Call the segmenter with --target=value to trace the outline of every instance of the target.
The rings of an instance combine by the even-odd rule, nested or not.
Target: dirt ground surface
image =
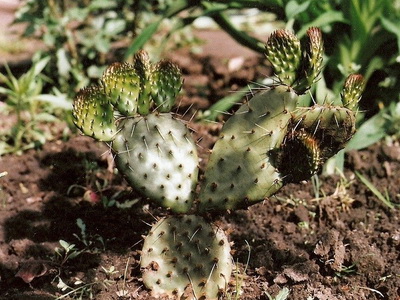
[[[112,167],[112,158],[106,145],[76,134],[49,142],[41,149],[29,151],[22,155],[8,155],[0,158],[0,172],[7,171],[8,175],[0,179],[0,300],[51,299],[115,299],[154,299],[142,283],[139,262],[143,238],[156,218],[169,214],[166,210],[157,207],[128,186],[124,179]],[[320,187],[310,182],[287,186],[274,196],[245,210],[234,211],[226,215],[214,216],[214,221],[229,234],[238,275],[232,278],[226,299],[234,299],[235,289],[240,289],[240,299],[269,299],[268,294],[275,296],[286,286],[290,291],[288,300],[349,300],[353,299],[400,300],[400,211],[388,208],[355,176],[355,171],[360,172],[382,192],[386,189],[393,202],[400,203],[400,144],[394,141],[390,144],[378,144],[362,151],[348,153],[343,176],[319,176]],[[185,78],[184,93],[180,98],[179,113],[184,115],[198,142],[202,171],[221,127],[219,123],[197,122],[198,112],[204,110],[220,98],[271,72],[263,58],[253,55],[237,56],[233,54],[226,60],[208,54],[190,55],[186,52],[173,54],[172,58],[181,68]],[[55,248],[61,248],[60,240],[73,244],[79,253],[75,258],[57,254]]]

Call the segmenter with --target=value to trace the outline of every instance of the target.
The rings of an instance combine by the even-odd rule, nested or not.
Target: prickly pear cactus
[[[86,88],[80,91],[74,101],[73,113],[75,124],[85,134],[102,141],[108,142],[114,153],[118,168],[125,176],[131,185],[155,202],[176,212],[187,212],[191,209],[198,176],[198,160],[196,147],[189,131],[183,123],[175,118],[170,112],[174,104],[176,97],[182,86],[182,80],[180,71],[173,63],[162,61],[155,65],[151,64],[147,54],[141,50],[136,55],[132,64],[124,63],[114,63],[104,72],[100,85]]]
[[[150,232],[146,237],[142,251],[141,262],[141,267],[143,274],[143,283],[152,290],[152,295],[156,297],[164,294],[179,299],[184,292],[193,294],[191,299],[218,299],[226,288],[231,276],[232,266],[232,259],[230,253],[230,246],[224,232],[220,229],[211,225],[200,216],[190,215],[163,218],[154,224]]]
[[[106,70],[99,85],[86,88],[79,92],[74,103],[73,114],[76,126],[85,134],[108,143],[113,151],[118,169],[124,174],[130,184],[152,200],[176,213],[204,213],[215,210],[221,211],[245,208],[274,194],[287,183],[306,180],[319,171],[324,162],[342,149],[355,132],[355,119],[363,86],[363,78],[359,75],[350,75],[346,81],[341,96],[343,105],[317,104],[310,107],[298,107],[298,100],[317,80],[322,68],[323,46],[321,31],[311,27],[307,32],[307,40],[304,44],[293,34],[284,30],[275,31],[266,44],[266,55],[274,70],[276,83],[247,101],[224,125],[211,154],[197,195],[198,160],[196,147],[186,126],[175,118],[171,112],[177,94],[183,85],[179,68],[169,62],[163,61],[153,65],[144,51],[137,52],[132,64],[124,63],[115,63]],[[141,265],[144,283],[155,297],[165,295],[176,298],[191,294],[192,299],[218,299],[226,288],[232,272],[232,262],[228,240],[223,231],[207,222],[203,217],[192,215],[163,217],[152,228],[145,240],[142,252]]]

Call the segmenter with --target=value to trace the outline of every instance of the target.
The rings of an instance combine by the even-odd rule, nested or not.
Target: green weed
[[[12,115],[16,118],[12,127],[0,133],[0,156],[9,153],[20,153],[25,150],[38,147],[44,144],[47,140],[51,138],[51,132],[40,127],[40,124],[60,121],[53,113],[56,108],[66,109],[71,107],[70,103],[66,100],[65,95],[61,94],[56,90],[54,95],[42,93],[45,77],[41,75],[49,59],[41,59],[32,65],[32,67],[24,74],[17,79],[6,64],[6,74],[0,73],[0,82],[5,86],[0,86],[0,95],[5,96],[5,104],[2,108],[2,113],[6,115]]]
[[[386,206],[391,209],[395,209],[400,206],[400,205],[397,204],[397,205],[392,202],[388,193],[387,189],[385,189],[385,194],[383,194],[374,186],[372,182],[371,182],[365,177],[358,172],[356,172],[356,174],[361,181],[377,198]]]

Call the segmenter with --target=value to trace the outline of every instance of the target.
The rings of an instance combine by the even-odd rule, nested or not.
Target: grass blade
[[[362,175],[358,172],[355,172],[358,177],[364,185],[366,185],[369,190],[380,200],[388,207],[391,209],[395,209],[396,208],[394,204],[390,201],[389,195],[386,192],[386,197],[367,179]]]

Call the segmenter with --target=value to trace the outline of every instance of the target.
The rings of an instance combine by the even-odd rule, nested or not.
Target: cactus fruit
[[[353,111],[357,112],[358,108],[358,102],[360,101],[361,97],[364,87],[364,79],[362,75],[358,74],[351,74],[346,78],[341,95],[341,101],[342,99],[343,106]]]
[[[298,96],[290,88],[283,86],[278,86],[258,94],[247,103],[243,104],[235,114],[224,125],[219,138],[213,149],[205,172],[199,197],[199,211],[205,211],[215,209],[233,209],[242,208],[258,202],[271,195],[282,187],[282,178],[270,161],[269,151],[280,147],[287,132],[288,125],[291,118],[290,112],[295,109]]]
[[[141,89],[140,79],[138,74],[134,71],[134,66],[128,63],[114,63],[108,67],[103,74],[102,79],[102,83],[104,87],[105,93],[110,99],[111,104],[115,107],[118,112],[125,116],[135,115],[138,107],[138,100]]]
[[[233,265],[230,253],[230,246],[226,236],[221,229],[212,226],[201,217],[193,215],[186,215],[182,216],[162,218],[154,225],[145,239],[141,257],[141,268],[143,272],[143,283],[152,290],[152,295],[156,297],[164,294],[179,299],[184,292],[191,290],[194,299],[218,299],[230,280]]]
[[[191,208],[198,175],[198,159],[195,145],[187,128],[183,123],[175,119],[169,113],[147,114],[149,115],[122,119],[118,125],[119,131],[111,143],[112,148],[115,152],[117,168],[123,173],[130,184],[140,190],[148,197],[163,206],[171,209],[176,212],[187,212]]]
[[[291,87],[299,94],[304,94],[317,79],[322,69],[323,54],[324,50],[321,30],[315,27],[312,27],[307,30],[307,42],[302,44],[294,34],[286,30],[280,29],[273,32],[269,38],[265,46],[267,59],[269,60],[280,83]]]
[[[98,86],[83,88],[76,96],[73,106],[73,115],[76,126],[85,134],[101,141],[111,141],[116,133],[117,131],[117,127],[115,123],[114,114],[109,98],[104,94],[102,89]]]
[[[152,77],[151,78],[153,86],[151,90],[151,94],[154,101],[157,106],[157,110],[161,112],[170,112],[175,102],[176,97],[181,88],[183,83],[181,73],[178,67],[168,61],[163,60],[159,62],[155,67],[152,73]]]
[[[322,34],[319,28],[311,27],[306,31],[307,37],[307,42],[303,46],[304,50],[303,52],[302,65],[299,71],[298,75],[298,80],[294,88],[298,94],[304,94],[317,80],[322,70],[322,66],[324,50],[323,42],[322,38]]]
[[[302,64],[302,53],[300,40],[292,33],[288,31],[280,29],[273,32],[269,38],[265,46],[265,53],[268,59],[271,63],[275,72],[281,84],[292,86],[296,82],[299,70]]]

